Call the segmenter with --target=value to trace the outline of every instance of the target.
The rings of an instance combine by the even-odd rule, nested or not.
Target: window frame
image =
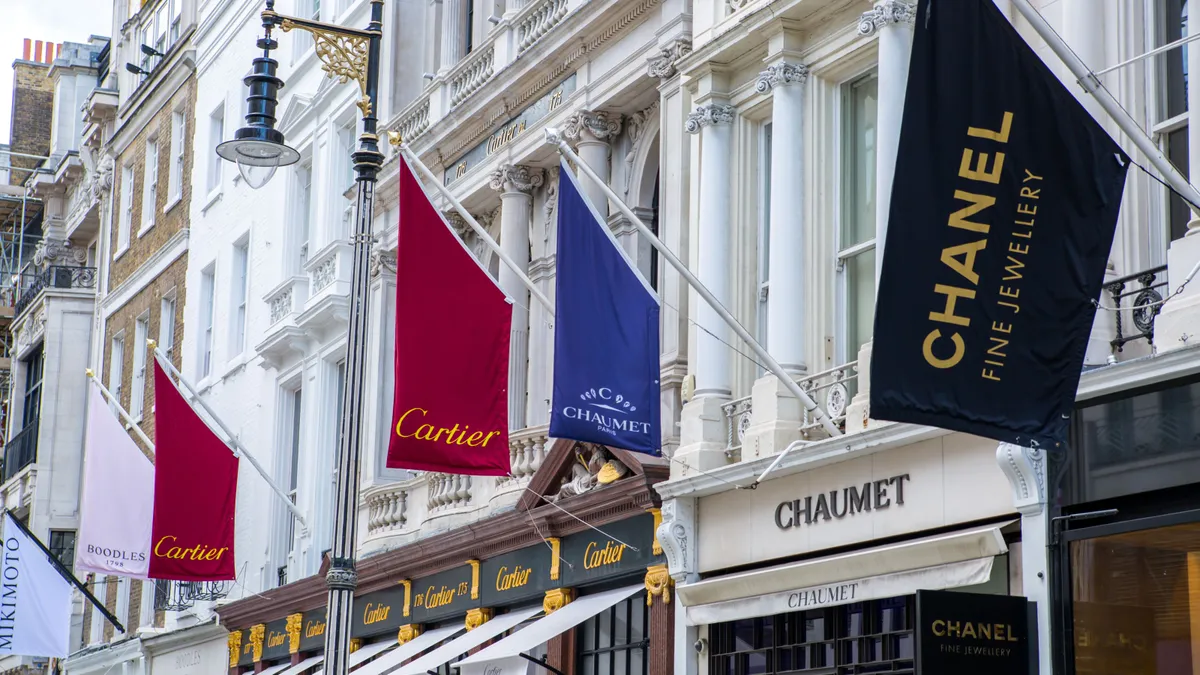
[[[313,175],[313,160],[309,158],[298,164],[296,169],[293,173],[293,188],[296,192],[296,198],[292,200],[295,209],[293,218],[294,224],[292,228],[295,239],[295,245],[290,256],[297,267],[296,272],[303,272],[308,261],[313,235],[312,211],[313,193],[312,189]]]
[[[137,234],[140,238],[155,225],[157,213],[158,176],[159,162],[159,147],[157,135],[146,140],[145,160],[143,170],[142,213],[141,223]]]
[[[177,108],[171,113],[171,129],[170,160],[168,182],[168,203],[164,211],[168,211],[176,204],[182,200],[185,167],[186,141],[186,116],[184,110]]]
[[[142,421],[144,414],[148,359],[146,357],[146,347],[141,348],[137,345],[145,345],[146,340],[149,336],[149,328],[150,312],[148,310],[135,319],[135,334],[133,348],[133,368],[131,380],[130,416],[137,422]]]
[[[198,345],[198,368],[202,379],[212,374],[213,358],[213,341],[215,313],[216,278],[215,264],[211,264],[201,271],[200,296],[200,307],[202,327],[200,339]]]
[[[233,263],[231,271],[231,302],[233,310],[233,324],[231,334],[231,353],[235,356],[242,354],[246,348],[248,321],[249,275],[250,243],[248,236],[233,245]]]
[[[758,152],[758,196],[757,251],[755,297],[757,339],[762,346],[768,349],[769,315],[770,221],[772,182],[771,164],[772,160],[773,126],[770,120],[762,122],[757,135]],[[765,369],[760,363],[757,367],[757,378],[765,375]]]
[[[136,181],[135,168],[132,164],[127,164],[122,167],[121,186],[121,202],[117,231],[117,245],[114,254],[114,260],[118,258],[129,249],[132,227],[135,185]]]
[[[206,181],[207,194],[211,197],[221,191],[222,181],[222,167],[223,161],[216,152],[216,148],[223,140],[225,129],[226,106],[224,101],[209,114],[209,140],[212,150],[209,154]]]
[[[162,296],[160,303],[160,316],[157,343],[169,360],[172,353],[176,333],[175,326],[177,307],[177,294],[173,290]]]
[[[642,590],[593,616],[575,627],[576,635],[575,674],[580,675],[648,675],[651,651],[650,611],[646,601],[646,591]],[[625,609],[625,637],[619,642],[615,633],[618,613]],[[641,612],[641,638],[635,640],[634,612]],[[634,672],[632,653],[639,650],[641,654],[641,672]],[[607,644],[600,645],[607,616],[608,635]],[[619,654],[624,654],[624,670],[619,672],[617,662]],[[600,669],[601,659],[608,656],[608,668]],[[594,645],[589,646],[589,636],[594,637]],[[592,667],[588,669],[589,657],[596,657],[589,663]]]
[[[834,258],[835,280],[836,334],[840,336],[834,347],[836,364],[844,364],[856,360],[860,349],[869,339],[856,346],[851,344],[851,267],[857,257],[870,253],[878,255],[875,235],[848,246],[843,244],[845,238],[848,219],[854,217],[848,205],[852,202],[857,202],[855,191],[851,186],[853,179],[851,172],[857,167],[851,157],[855,151],[849,147],[852,134],[852,117],[855,113],[854,106],[855,89],[874,79],[877,99],[878,70],[872,69],[845,80],[839,86],[837,121],[839,125],[836,155],[838,159],[837,194],[838,221],[834,231]],[[872,288],[874,289],[877,263],[870,270]],[[876,127],[874,161],[877,162],[878,127]],[[873,188],[877,190],[877,186],[872,178]]]
[[[22,430],[27,426],[40,420],[40,407],[43,382],[44,378],[45,351],[44,345],[39,347],[23,360],[25,365],[25,381],[23,389],[22,422]],[[32,377],[36,373],[36,380]]]
[[[110,358],[108,380],[108,388],[112,396],[112,401],[120,403],[122,394],[123,374],[125,354],[125,331],[123,330],[113,335],[111,339]]]
[[[1187,93],[1189,74],[1187,70],[1187,51],[1190,45],[1182,45],[1150,60],[1151,72],[1148,79],[1151,132],[1155,141],[1163,153],[1176,167],[1185,178],[1190,178],[1190,162],[1188,156],[1190,131],[1189,126]],[[1157,262],[1161,262],[1169,244],[1186,234],[1186,223],[1192,216],[1185,202],[1164,185],[1157,190],[1160,200],[1158,204],[1161,232],[1151,229],[1151,243]],[[1172,30],[1168,29],[1167,3],[1175,0],[1157,0],[1149,4],[1154,19],[1148,23],[1146,39],[1150,45],[1160,46],[1176,39]],[[1172,116],[1170,104],[1173,64],[1168,62],[1182,55],[1182,110]],[[1183,136],[1181,147],[1185,156],[1179,157],[1172,147],[1172,137],[1182,130]],[[1178,29],[1181,36],[1187,36],[1188,30],[1186,23]],[[1189,11],[1188,0],[1182,0],[1183,11]]]
[[[47,547],[60,563],[69,571],[74,572],[74,567],[75,551],[77,540],[77,530],[51,529],[47,542]],[[66,535],[70,535],[69,540],[69,545],[64,544],[62,540],[66,539]],[[56,540],[56,535],[59,535],[57,543]]]

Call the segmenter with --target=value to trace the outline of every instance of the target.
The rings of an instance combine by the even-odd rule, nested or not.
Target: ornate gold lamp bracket
[[[271,10],[263,11],[264,21],[270,21],[286,32],[297,29],[313,34],[316,53],[322,64],[322,70],[340,83],[355,81],[360,87],[361,97],[357,104],[364,117],[371,117],[373,108],[368,91],[368,64],[370,53],[371,40],[381,35],[376,31],[352,29],[325,23],[280,15]]]

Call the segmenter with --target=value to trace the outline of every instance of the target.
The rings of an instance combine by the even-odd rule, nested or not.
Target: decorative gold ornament
[[[359,650],[363,644],[363,640],[360,638],[351,638],[349,645],[349,653],[352,654]]]
[[[300,23],[290,18],[283,18],[280,23],[280,27],[285,33],[297,28],[308,32],[314,36],[316,54],[328,76],[343,84],[352,80],[358,83],[362,96],[357,104],[365,118],[372,115],[371,100],[367,93],[367,82],[370,41],[369,35],[347,32],[343,29],[318,23]]]
[[[263,647],[263,643],[265,635],[265,624],[258,624],[251,627],[248,639],[253,649],[253,661],[257,662],[261,661]]]
[[[597,479],[600,484],[605,485],[613,483],[621,477],[621,474],[612,461],[611,460],[605,463],[597,475]]]
[[[471,631],[489,621],[493,616],[493,610],[489,608],[476,608],[468,610],[466,616],[465,625],[466,631]]]
[[[648,567],[645,579],[645,587],[647,591],[647,606],[652,606],[654,597],[659,596],[664,603],[670,603],[670,589],[674,583],[665,564],[661,564]]]
[[[403,611],[403,616],[406,617],[410,616],[411,604],[411,595],[412,585],[411,580],[404,579],[397,582],[405,588],[404,596]]]
[[[242,630],[232,632],[228,635],[229,665],[230,668],[236,668],[240,659],[240,655],[242,639]]]
[[[660,508],[651,508],[646,510],[653,516],[654,538],[652,548],[653,555],[662,555],[663,551],[662,547],[657,537],[657,531],[662,522],[662,513]]]
[[[398,645],[403,645],[420,636],[422,632],[420,624],[408,624],[400,627],[397,638]]]
[[[470,565],[472,570],[471,574],[472,576],[470,598],[473,600],[479,599],[480,575],[480,561],[476,559],[466,560],[466,564]]]
[[[289,653],[294,654],[298,653],[300,644],[303,614],[299,613],[295,613],[287,616],[285,629],[289,639]]]
[[[559,580],[561,571],[560,562],[561,564],[561,542],[559,538],[555,537],[550,537],[545,540],[550,545],[552,561],[551,559],[550,576],[551,580],[555,581]]]
[[[394,147],[398,147],[404,143],[403,139],[400,133],[396,131],[390,131],[390,130],[386,132],[388,136],[389,143]]]
[[[543,604],[543,612],[548,615],[560,609],[571,602],[575,596],[574,590],[570,588],[560,588],[550,590],[546,592]]]

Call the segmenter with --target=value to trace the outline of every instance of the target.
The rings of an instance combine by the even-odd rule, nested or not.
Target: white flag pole
[[[603,190],[608,198],[651,244],[723,320],[785,386],[820,422],[825,430],[833,436],[841,436],[842,432],[829,417],[767,351],[690,271],[667,246],[662,243],[658,238],[608,185],[572,150],[555,128],[546,128],[546,142],[555,147]]]
[[[303,527],[307,527],[306,521],[302,513],[297,506],[279,487],[257,460],[238,439],[236,435],[228,428],[216,413],[199,394],[187,379],[175,368],[165,353],[158,349],[154,340],[147,340],[147,344],[153,351],[157,362],[185,388],[192,399],[200,404],[214,422],[226,435],[226,443],[234,447],[237,455],[244,456],[284,503]]]
[[[1071,49],[1046,21],[1044,17],[1026,0],[1012,0],[1012,3],[1078,80],[1080,85],[1093,96],[1117,125],[1132,141],[1162,175],[1164,180],[1189,203],[1189,208],[1200,217],[1200,193],[1167,158],[1152,139],[1120,105],[1089,68]]]
[[[511,257],[507,255],[470,213],[454,196],[450,190],[410,151],[406,144],[396,142],[397,135],[391,137],[392,142],[410,162],[451,204],[491,251],[495,253],[503,263],[513,271],[528,289],[533,297],[546,308],[552,319],[555,311],[554,304],[539,290],[523,270]]]
[[[93,370],[89,368],[86,371],[87,376],[98,386],[99,390],[110,404],[114,406],[119,416],[136,434],[145,444],[153,455],[155,445],[140,427],[139,425],[122,406],[120,402],[103,384],[95,374]]]

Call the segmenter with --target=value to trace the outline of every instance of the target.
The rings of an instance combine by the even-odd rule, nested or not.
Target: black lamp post
[[[358,187],[353,248],[345,387],[341,413],[331,565],[326,576],[328,593],[324,672],[328,675],[347,675],[353,598],[358,579],[355,566],[362,412],[365,395],[369,285],[369,260],[373,226],[373,192],[384,157],[379,150],[375,113],[382,32],[383,0],[371,0],[371,19],[366,30],[346,28],[325,23],[280,15],[274,11],[274,0],[267,0],[262,16],[265,34],[257,43],[264,55],[254,60],[254,72],[244,80],[250,88],[246,126],[236,131],[233,139],[217,146],[219,156],[235,163],[253,188],[265,183],[277,167],[297,163],[300,154],[285,144],[284,134],[274,128],[278,89],[285,84],[276,74],[278,64],[269,53],[279,45],[270,35],[275,26],[286,32],[296,28],[311,33],[324,71],[342,82],[356,81],[362,94],[357,104],[362,113],[363,129],[357,150],[352,154]],[[254,168],[266,168],[267,177],[256,176]]]

